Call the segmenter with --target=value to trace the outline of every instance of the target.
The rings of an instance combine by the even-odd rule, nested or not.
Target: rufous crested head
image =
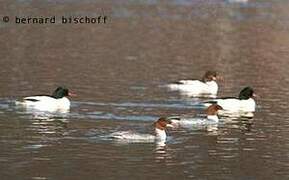
[[[209,115],[217,115],[218,110],[222,110],[223,109],[220,105],[214,104],[212,105],[210,105],[206,110],[206,114]]]
[[[214,81],[212,80],[217,80],[217,76],[218,76],[216,71],[207,71],[204,75],[202,79],[203,82]]]
[[[165,130],[167,126],[167,125],[173,123],[171,121],[164,117],[161,117],[155,122],[154,123],[155,128],[162,130]]]

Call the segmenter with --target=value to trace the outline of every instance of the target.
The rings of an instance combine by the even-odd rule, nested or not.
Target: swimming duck
[[[22,105],[26,107],[43,111],[50,111],[65,110],[69,110],[70,108],[70,100],[66,97],[70,96],[74,96],[76,95],[72,93],[66,88],[62,87],[58,87],[52,94],[53,95],[41,95],[31,96],[25,97],[19,101],[16,101],[17,106],[18,105]]]
[[[215,99],[205,102],[204,101],[205,104],[203,105],[207,106],[212,104],[216,104],[220,105],[223,109],[224,111],[237,112],[255,112],[256,104],[254,99],[252,98],[256,96],[253,89],[254,88],[248,87],[243,88],[240,92],[238,97],[230,97]]]
[[[206,95],[212,96],[216,96],[218,91],[218,85],[216,81],[221,78],[218,76],[216,71],[207,71],[204,75],[202,79],[203,80],[181,80],[175,83],[169,84],[168,87],[171,90],[177,90],[187,95],[194,96],[208,96]]]
[[[210,105],[206,110],[206,118],[198,118],[180,117],[168,117],[168,119],[172,122],[172,126],[175,127],[181,127],[197,129],[204,127],[208,127],[206,128],[213,127],[210,125],[217,125],[219,121],[217,114],[218,111],[223,109],[222,107],[216,104],[212,104],[214,105]]]
[[[159,145],[164,145],[167,137],[166,132],[166,128],[168,127],[172,127],[171,122],[171,121],[166,118],[162,117],[155,122],[154,123],[154,130],[155,134],[145,134],[135,133],[131,131],[121,131],[112,133],[109,137],[121,140],[135,142],[155,142]]]

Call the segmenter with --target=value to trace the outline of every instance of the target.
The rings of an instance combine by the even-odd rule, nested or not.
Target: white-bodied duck
[[[17,105],[21,105],[26,107],[43,111],[56,111],[60,110],[61,111],[65,111],[70,109],[70,100],[66,97],[70,96],[74,96],[76,94],[71,93],[67,88],[62,87],[58,87],[52,94],[53,95],[40,95],[24,97],[24,98],[16,102]]]
[[[166,118],[168,119],[172,122],[172,126],[175,127],[182,127],[194,129],[201,129],[205,127],[209,131],[211,127],[215,127],[218,125],[219,119],[217,115],[218,111],[223,109],[222,107],[216,104],[212,104],[214,105],[210,105],[206,110],[206,118],[201,118],[193,117],[195,118],[187,117],[170,117]]]
[[[115,132],[109,135],[110,138],[112,138],[120,140],[126,142],[155,142],[159,145],[165,145],[166,139],[167,139],[166,130],[167,127],[172,127],[171,123],[173,123],[171,121],[166,118],[162,117],[152,124],[154,125],[154,130],[155,134],[146,134],[136,133],[132,131],[123,131]]]
[[[179,91],[184,94],[192,96],[197,96],[195,97],[202,96],[210,96],[214,97],[217,95],[218,91],[218,85],[216,81],[221,78],[218,76],[216,71],[207,71],[204,75],[202,79],[203,80],[181,80],[175,83],[169,84],[167,87],[171,90],[175,90]]]
[[[215,104],[220,105],[223,109],[223,111],[234,112],[255,112],[256,107],[256,103],[254,99],[252,98],[256,96],[253,89],[254,88],[248,87],[243,88],[240,92],[238,97],[230,97],[214,99],[209,101],[205,102],[205,106],[210,106],[208,105]]]

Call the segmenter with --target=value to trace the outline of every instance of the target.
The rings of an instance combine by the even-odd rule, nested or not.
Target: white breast
[[[208,92],[211,94],[215,94],[216,95],[218,91],[218,83],[217,85],[216,81],[210,81],[206,82],[206,83],[208,87]]]
[[[161,141],[165,141],[166,139],[166,134],[165,130],[161,130],[157,128],[155,128],[156,138],[156,140]]]

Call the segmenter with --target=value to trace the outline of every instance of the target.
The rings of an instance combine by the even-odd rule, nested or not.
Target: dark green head
[[[246,87],[242,89],[239,94],[239,99],[244,100],[246,100],[255,96],[254,91],[251,87]]]
[[[59,87],[53,92],[52,97],[53,97],[57,99],[58,99],[69,96],[69,90],[67,88],[61,87]]]

